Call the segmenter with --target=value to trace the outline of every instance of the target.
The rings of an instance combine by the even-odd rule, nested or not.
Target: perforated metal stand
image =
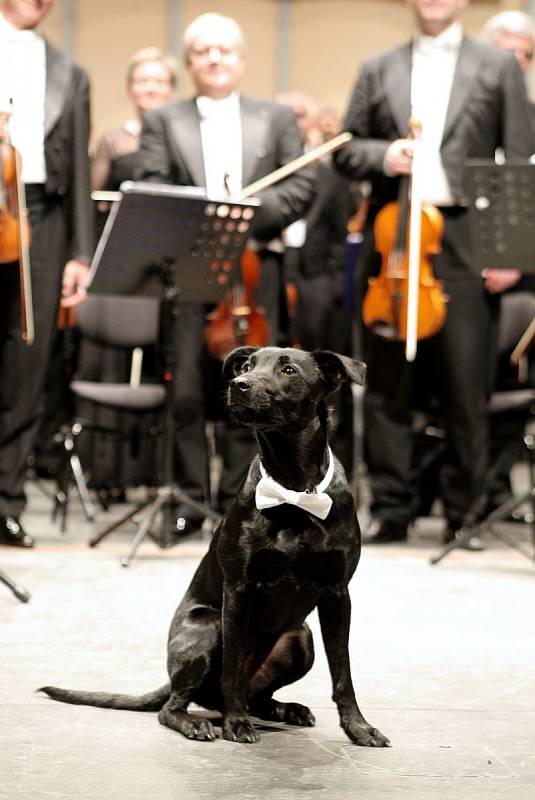
[[[473,536],[482,536],[489,534],[519,552],[527,558],[535,562],[535,436],[531,433],[526,433],[524,437],[525,452],[530,474],[530,488],[523,494],[512,498],[499,506],[480,522],[460,530],[454,540],[446,545],[429,560],[432,565],[438,564],[446,555],[455,549],[460,548]],[[523,545],[501,531],[496,531],[494,524],[509,518],[512,513],[526,503],[530,504],[529,524],[531,528],[531,547],[528,551]]]

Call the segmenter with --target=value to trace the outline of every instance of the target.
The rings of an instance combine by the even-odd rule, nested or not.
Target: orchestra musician
[[[411,415],[412,393],[419,374],[423,375],[431,393],[439,398],[449,441],[440,486],[447,524],[446,541],[451,541],[459,530],[471,524],[473,510],[480,504],[485,481],[487,444],[486,399],[488,384],[486,365],[493,362],[500,292],[517,279],[516,273],[489,268],[483,277],[471,269],[466,194],[463,182],[463,164],[468,157],[493,158],[497,147],[503,147],[506,157],[528,158],[532,151],[528,105],[524,82],[514,56],[464,36],[459,19],[469,0],[406,0],[413,13],[415,32],[413,41],[364,63],[352,95],[344,127],[356,137],[334,156],[339,169],[348,176],[372,181],[371,211],[362,251],[368,274],[377,270],[378,255],[374,252],[372,226],[377,210],[396,195],[399,176],[411,173],[412,144],[406,137],[409,116],[415,115],[422,123],[423,199],[441,209],[445,223],[442,247],[433,264],[435,276],[443,281],[449,299],[445,324],[437,334],[419,342],[415,362],[405,361],[403,342],[387,340],[366,329],[365,338],[368,383],[365,402],[365,446],[372,498],[371,521],[363,541],[377,544],[406,541],[411,504],[408,480],[411,462]],[[466,541],[468,549],[481,549],[474,536]]]
[[[238,89],[245,69],[245,45],[242,31],[234,19],[208,12],[195,19],[184,33],[184,52],[186,65],[195,87],[196,96],[188,100],[175,100],[144,115],[140,147],[140,179],[165,183],[206,187],[209,195],[221,196],[227,186],[232,194],[302,154],[302,142],[293,112],[269,100],[255,99],[242,95]],[[183,303],[179,308],[176,343],[177,367],[175,379],[177,434],[177,465],[181,486],[192,498],[204,500],[207,496],[208,463],[203,404],[203,365],[205,309],[199,305]],[[302,170],[260,193],[261,207],[255,218],[252,230],[261,264],[261,274],[256,293],[256,302],[265,308],[270,326],[272,343],[277,341],[282,288],[281,281],[282,251],[273,242],[287,225],[304,215],[313,194],[313,182],[307,170]],[[219,490],[219,503],[223,509],[235,494],[243,478],[254,445],[248,432],[227,428],[222,453],[224,465]],[[187,509],[178,509],[181,531],[198,523]]]
[[[97,141],[91,163],[91,182],[93,190],[104,190],[117,191],[123,181],[132,180],[136,172],[139,144],[143,114],[162,105],[174,96],[177,84],[178,65],[174,57],[166,54],[157,47],[147,47],[138,51],[131,56],[126,69],[126,87],[133,111],[132,117],[127,120],[120,126],[104,132]]]
[[[31,548],[35,540],[23,528],[19,518],[25,506],[24,485],[26,466],[39,426],[44,383],[60,298],[65,305],[72,306],[81,301],[93,244],[88,151],[89,121],[89,85],[86,73],[34,30],[53,5],[53,0],[29,3],[24,0],[0,0],[0,92],[4,103],[11,102],[12,113],[9,125],[12,143],[20,153],[31,228],[30,255],[36,338],[31,346],[22,341],[19,328],[20,301],[17,264],[0,265],[0,491],[0,544]]]
[[[142,118],[145,112],[163,105],[175,95],[178,66],[177,60],[156,47],[147,47],[137,51],[130,57],[126,69],[126,89],[133,113],[121,125],[103,132],[96,142],[91,161],[91,190],[117,191],[123,181],[134,180],[136,174]],[[156,445],[153,439],[142,437],[134,452],[126,443],[104,434],[87,432],[79,437],[78,448],[82,463],[90,469],[91,487],[97,490],[100,500],[105,503],[124,501],[127,486],[149,483],[153,478],[152,474]],[[80,344],[77,363],[77,377],[83,380],[98,380],[110,382],[128,382],[131,365],[130,354],[101,344],[84,337]],[[75,412],[87,420],[94,420],[96,414],[101,418],[102,411],[96,412],[92,404],[76,399]],[[97,240],[107,219],[110,203],[97,201]],[[119,417],[126,413],[106,409],[106,426],[112,428],[119,425]],[[154,355],[146,350],[143,355],[143,365],[149,375],[155,372]],[[136,415],[132,414],[132,425]]]

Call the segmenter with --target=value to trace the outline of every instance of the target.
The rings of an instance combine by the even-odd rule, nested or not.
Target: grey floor
[[[435,568],[428,560],[440,537],[440,520],[420,520],[408,545],[366,549],[352,586],[353,616],[350,648],[357,696],[365,716],[391,738],[392,750],[374,750],[352,746],[339,728],[330,695],[330,681],[315,616],[311,620],[316,642],[316,663],[307,677],[278,696],[310,704],[318,722],[313,730],[263,723],[260,744],[195,743],[159,726],[155,715],[67,706],[34,693],[43,684],[138,693],[150,690],[164,683],[167,627],[174,609],[206,547],[206,541],[191,541],[164,552],[148,541],[128,570],[118,565],[133,530],[114,535],[92,551],[86,545],[91,530],[74,500],[68,533],[62,536],[50,521],[50,502],[33,488],[25,522],[38,541],[33,552],[0,547],[0,567],[32,592],[30,603],[21,605],[0,583],[0,796],[1,800],[107,798],[157,800],[212,798],[293,800],[354,798],[445,798],[527,799],[535,797],[535,565],[494,539],[481,555],[457,550]],[[509,524],[508,531],[528,543],[528,527]],[[114,512],[98,514],[101,526]]]

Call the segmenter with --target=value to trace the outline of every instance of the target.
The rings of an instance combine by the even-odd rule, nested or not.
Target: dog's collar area
[[[321,519],[325,519],[329,514],[333,501],[326,491],[332,480],[334,473],[334,460],[332,452],[328,447],[329,463],[325,476],[319,484],[313,489],[300,492],[288,489],[277,482],[267,473],[261,461],[260,466],[261,478],[257,485],[255,496],[256,507],[260,510],[270,508],[287,503],[299,507]]]

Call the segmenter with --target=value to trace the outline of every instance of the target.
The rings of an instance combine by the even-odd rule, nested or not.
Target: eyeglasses
[[[171,80],[167,78],[143,77],[141,78],[136,78],[131,81],[131,85],[139,87],[144,87],[148,86],[155,85],[160,88],[167,87],[171,86]]]
[[[237,49],[218,45],[213,45],[200,48],[192,48],[189,52],[189,57],[193,60],[200,62],[210,60],[217,57],[221,60],[231,60],[235,58],[238,53]]]

